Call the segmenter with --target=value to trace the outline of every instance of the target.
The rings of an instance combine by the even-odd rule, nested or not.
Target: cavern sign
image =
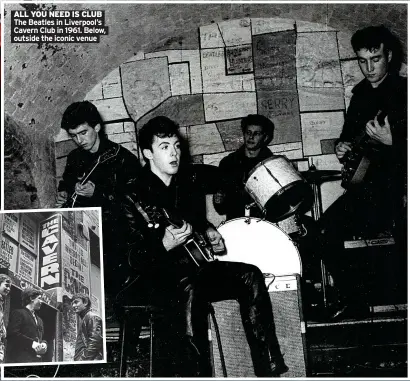
[[[47,219],[40,223],[39,244],[39,285],[42,289],[47,290],[52,288],[61,286],[61,242],[62,220],[62,216],[58,214]]]

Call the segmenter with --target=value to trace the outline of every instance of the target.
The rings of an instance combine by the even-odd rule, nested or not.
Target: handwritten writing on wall
[[[207,93],[214,93],[243,91],[245,87],[252,89],[252,84],[254,80],[253,75],[249,73],[234,75],[226,75],[226,63],[225,52],[223,48],[217,48],[213,49],[205,49],[201,51],[201,59],[203,83],[203,91]]]
[[[267,117],[272,120],[275,126],[274,138],[272,143],[277,144],[295,142],[301,141],[301,132],[299,114],[298,94],[297,94],[296,90],[278,90],[274,91],[258,91],[258,113]]]
[[[232,119],[256,113],[256,93],[252,92],[236,92],[238,93],[212,94],[204,94],[205,117],[207,122],[218,120]]]
[[[282,32],[254,36],[253,46],[255,81],[257,90],[285,90],[296,89],[296,60],[295,55],[296,31],[284,31]]]
[[[253,71],[253,66],[252,45],[245,45],[241,46],[227,47],[226,50],[226,59],[227,73],[232,74],[249,73]]]
[[[329,112],[327,113],[307,113],[301,115],[302,127],[302,133],[304,152],[304,156],[313,155],[319,155],[323,154],[321,144],[321,140],[326,139],[330,139],[339,137],[342,127],[344,118],[343,116],[343,112]]]

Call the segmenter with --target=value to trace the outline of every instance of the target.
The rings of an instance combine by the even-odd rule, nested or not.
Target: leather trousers
[[[254,366],[255,375],[261,377],[270,375],[270,365],[271,361],[282,357],[275,330],[274,320],[270,298],[263,275],[258,267],[249,264],[228,262],[212,262],[203,267],[194,275],[185,277],[180,281],[181,299],[184,309],[184,332],[186,336],[194,337],[198,332],[197,327],[203,327],[203,323],[207,316],[209,303],[223,300],[234,299],[239,302],[242,322],[248,343],[250,347],[251,355]]]

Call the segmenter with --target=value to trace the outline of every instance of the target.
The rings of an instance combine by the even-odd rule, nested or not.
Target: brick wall
[[[108,36],[104,36],[99,44],[59,45],[10,44],[10,9],[22,8],[16,4],[5,6],[5,114],[9,121],[26,136],[27,152],[21,160],[25,163],[38,199],[38,206],[45,207],[53,205],[55,196],[55,174],[54,155],[49,153],[54,137],[59,134],[59,126],[63,110],[71,103],[91,96],[98,103],[98,99],[91,95],[101,90],[103,95],[118,99],[114,111],[119,113],[107,127],[110,136],[137,153],[132,125],[142,115],[150,111],[152,104],[137,112],[123,107],[119,94],[118,69],[125,67],[126,61],[137,62],[145,53],[179,49],[195,51],[199,48],[198,27],[224,22],[231,22],[245,18],[280,18],[285,24],[287,20],[316,23],[337,31],[341,42],[357,29],[364,26],[383,23],[407,42],[407,17],[406,4],[281,4],[88,4],[87,9],[106,9],[106,23],[110,28]],[[32,205],[21,198],[17,199],[10,188],[14,169],[19,163],[12,158],[6,158],[5,189],[5,205],[24,208]],[[178,97],[197,114],[198,103],[188,100],[184,83],[174,83],[171,96],[166,102],[175,102]],[[176,75],[186,73],[187,64],[173,66],[171,70]],[[217,131],[231,131],[228,121],[218,122]],[[203,121],[198,120],[185,131],[192,135],[192,129],[199,131]],[[57,9],[81,9],[81,4],[57,5]],[[183,59],[192,67],[196,57],[190,56]],[[224,150],[235,149],[235,136],[228,147],[225,143]],[[103,97],[97,106],[101,109],[108,109]],[[13,141],[6,135],[6,149]],[[57,148],[57,157],[65,157],[64,153]],[[195,90],[195,84],[191,79],[191,90]],[[57,176],[62,172],[57,168]]]

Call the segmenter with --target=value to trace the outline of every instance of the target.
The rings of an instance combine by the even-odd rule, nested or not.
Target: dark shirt
[[[228,220],[235,218],[240,217],[245,215],[245,206],[254,201],[246,191],[244,187],[250,173],[255,166],[264,160],[273,156],[272,152],[266,147],[262,148],[257,157],[253,158],[248,158],[245,154],[245,149],[243,145],[241,148],[222,159],[219,166],[223,175],[223,180],[220,190],[220,202],[214,202],[215,209],[220,214],[226,214]],[[260,217],[262,212],[256,206],[251,209],[251,216]]]
[[[379,143],[369,155],[371,162],[364,179],[368,187],[372,189],[380,188],[383,192],[390,192],[393,183],[396,191],[402,192],[406,181],[407,145],[407,80],[394,74],[389,74],[378,87],[373,88],[369,82],[365,79],[355,86],[352,91],[353,95],[349,106],[340,138],[336,141],[354,142],[363,135],[368,121],[373,120],[380,110],[387,114],[393,138],[393,146],[388,146]]]

